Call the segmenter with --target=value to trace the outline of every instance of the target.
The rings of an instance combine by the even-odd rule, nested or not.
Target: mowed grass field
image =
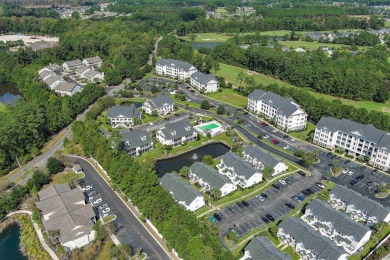
[[[281,86],[290,87],[295,87],[295,86],[260,73],[256,73],[243,68],[238,67],[224,64],[220,64],[220,70],[215,74],[218,76],[224,77],[227,81],[232,83],[234,86],[238,87],[239,83],[236,79],[239,72],[243,72],[247,75],[253,76],[256,84],[270,85],[269,84],[275,83]],[[390,103],[378,103],[370,101],[355,101],[341,98],[337,98],[332,96],[314,92],[310,91],[311,94],[317,98],[323,98],[331,101],[337,99],[341,100],[342,104],[351,105],[357,108],[365,108],[369,111],[374,110],[382,112],[389,113],[390,111]],[[223,89],[223,91],[217,93],[209,94],[209,96],[234,105],[241,107],[245,106],[247,103],[247,98],[242,96],[238,93],[230,89]],[[240,84],[244,87],[245,83]]]

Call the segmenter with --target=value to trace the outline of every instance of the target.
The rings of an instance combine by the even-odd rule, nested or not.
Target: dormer
[[[190,131],[190,126],[188,126],[184,129],[187,131]]]
[[[141,139],[142,141],[146,141],[146,136],[142,136]]]
[[[172,130],[171,135],[174,135],[172,136],[176,135],[176,131],[173,131]]]

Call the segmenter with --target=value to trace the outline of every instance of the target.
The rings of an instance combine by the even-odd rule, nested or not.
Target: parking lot
[[[221,230],[221,235],[226,236],[232,229],[240,237],[253,230],[261,226],[265,225],[267,221],[270,222],[265,215],[269,214],[276,220],[282,217],[293,210],[286,205],[288,203],[295,207],[296,207],[302,202],[297,199],[290,198],[294,195],[300,194],[304,198],[308,196],[299,192],[308,188],[310,188],[313,192],[317,192],[322,189],[318,187],[314,184],[319,180],[308,176],[304,177],[298,174],[294,174],[284,179],[286,184],[277,183],[278,189],[272,186],[263,192],[267,197],[262,201],[256,196],[248,200],[247,199],[248,206],[246,207],[241,204],[235,204],[224,209],[217,214],[222,218],[218,223]]]
[[[77,181],[81,189],[89,189],[83,192],[87,194],[94,191],[98,193],[92,196],[85,196],[88,198],[90,203],[94,206],[95,211],[99,214],[99,218],[105,216],[116,215],[116,219],[114,220],[116,228],[115,234],[120,242],[129,244],[132,248],[134,254],[138,248],[142,248],[138,241],[134,238],[123,224],[121,213],[113,204],[108,201],[104,195],[104,190],[99,190],[94,187],[93,183],[87,176]],[[103,213],[103,210],[108,208],[110,209],[108,213]],[[101,209],[98,208],[105,204],[108,204],[108,206]],[[89,185],[91,188],[87,188]],[[97,201],[99,203],[93,203]]]

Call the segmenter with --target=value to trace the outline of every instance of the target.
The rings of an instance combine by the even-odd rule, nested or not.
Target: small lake
[[[229,147],[222,143],[212,143],[188,152],[172,158],[160,160],[157,161],[155,166],[157,175],[161,178],[165,174],[174,171],[179,172],[183,166],[190,166],[196,161],[201,161],[205,155],[210,155],[214,158],[219,157],[230,151]]]
[[[2,104],[7,105],[9,104],[13,106],[18,99],[21,98],[21,95],[17,88],[16,84],[14,83],[0,83],[0,103],[4,103]]]
[[[192,45],[195,50],[198,50],[200,48],[208,48],[213,49],[217,46],[221,44],[226,44],[226,42],[192,42]]]
[[[134,104],[135,107],[138,108],[142,107],[142,104],[144,103],[140,102],[126,101],[123,102],[119,105],[122,106],[129,106],[133,104]]]
[[[24,256],[20,250],[19,251],[20,238],[20,234],[21,232],[19,226],[16,224],[11,224],[4,230],[0,234],[0,259],[3,260],[9,259],[16,260],[26,260],[29,258],[25,256]]]

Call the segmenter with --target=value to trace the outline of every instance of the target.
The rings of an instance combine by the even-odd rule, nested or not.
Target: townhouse
[[[268,238],[259,236],[261,237],[255,237],[245,246],[244,251],[244,256],[239,260],[265,260],[263,259],[272,260],[290,260],[292,259],[290,255],[284,253],[278,250],[275,246]]]
[[[81,91],[81,87],[77,84],[64,81],[61,82],[54,88],[55,92],[63,96],[68,95],[66,96],[71,96],[80,91]]]
[[[245,161],[237,155],[233,153],[229,152],[224,155],[221,160],[217,167],[220,173],[227,176],[231,180],[233,184],[238,185],[244,188],[250,187],[262,181],[262,175],[261,171],[252,167],[249,163]]]
[[[191,75],[197,71],[197,69],[192,65],[186,62],[172,59],[160,59],[160,60],[156,62],[156,74],[159,75],[163,76],[167,76],[181,80],[188,79]]]
[[[94,56],[96,57],[91,57],[83,59],[82,63],[84,66],[88,66],[96,68],[100,68],[103,62],[103,60],[98,56]]]
[[[53,90],[57,93],[64,96],[65,95],[71,96],[76,93],[80,91],[81,91],[81,87],[77,84],[68,82],[62,79],[62,78],[56,73],[61,71],[61,67],[56,64],[52,64],[38,71],[39,76],[42,80],[42,81],[46,83],[49,88]]]
[[[190,184],[181,179],[181,178],[177,173],[173,172],[174,173],[167,173],[159,180],[164,189],[168,191],[174,198],[178,204],[183,205],[187,210],[194,211],[204,206],[205,202],[203,197],[203,193],[194,189]]]
[[[80,66],[82,66],[82,64],[81,60],[77,59],[75,60],[73,60],[64,62],[62,66],[64,71],[70,71],[75,70]]]
[[[79,188],[71,189],[68,184],[54,184],[43,190],[38,193],[40,201],[36,202],[37,209],[40,209],[42,217],[42,221],[45,231],[58,231],[58,238],[62,246],[71,250],[85,246],[92,242],[95,238],[96,233],[93,229],[93,226],[96,220],[96,216],[91,204],[86,204],[83,192]]]
[[[277,127],[287,132],[291,131],[295,131],[302,130],[306,128],[307,116],[306,112],[291,98],[285,98],[278,95],[272,92],[267,92],[257,89],[251,93],[248,97],[248,102],[247,109],[256,114],[259,114],[271,120],[273,120],[276,126]]]
[[[174,111],[174,101],[167,95],[158,95],[157,97],[150,99],[148,99],[143,103],[142,108],[145,112],[147,114],[152,115],[153,111],[157,111],[157,114],[161,116],[168,114]]]
[[[163,145],[170,145],[173,147],[187,143],[187,142],[195,140],[197,136],[197,134],[193,127],[188,120],[181,120],[173,123],[167,124],[156,132],[156,139]]]
[[[306,260],[344,260],[348,259],[348,255],[343,248],[338,246],[332,241],[328,238],[320,235],[315,229],[306,223],[297,218],[291,217],[286,217],[278,226],[278,230],[277,235],[283,243],[287,245],[292,247],[299,255],[301,259]]]
[[[252,145],[247,145],[244,149],[242,154],[242,158],[249,163],[256,169],[263,170],[265,166],[267,166],[271,167],[274,171],[272,175],[273,176],[274,176],[283,172],[287,170],[289,168],[288,167],[285,163],[278,160],[273,156],[260,149],[259,147]]]
[[[390,133],[381,130],[376,128],[372,125],[366,125],[345,119],[339,119],[323,116],[317,124],[313,140],[313,143],[331,150],[335,149],[336,147],[340,147],[346,150],[349,155],[358,156],[370,157],[370,163],[375,167],[385,170],[390,169]]]
[[[199,92],[204,93],[208,93],[217,92],[219,88],[219,83],[215,76],[211,74],[206,74],[197,71],[192,74],[191,75],[191,85],[196,88]]]
[[[100,73],[100,72],[95,70],[90,67],[84,66],[80,66],[76,69],[75,73],[79,76],[86,79],[90,82],[102,82],[104,79],[104,73]]]
[[[111,126],[115,128],[119,127],[123,127],[127,128],[132,126],[140,122],[141,122],[141,120],[142,112],[132,104],[133,105],[127,106],[123,106],[117,105],[108,109],[107,116],[110,120]]]
[[[335,185],[335,187],[331,190],[328,202],[329,202],[332,207],[339,210],[344,210],[353,220],[363,222],[371,227],[380,221],[383,221],[389,223],[390,221],[390,209],[386,208],[379,203],[368,198],[364,197],[360,194],[343,186]]]
[[[47,71],[51,71],[57,74],[62,72],[62,66],[59,65],[55,63],[50,63],[50,64],[39,71],[40,72],[45,70]]]
[[[305,214],[300,218],[305,222],[320,232],[324,236],[329,238],[339,246],[343,247],[348,254],[354,254],[362,246],[369,241],[372,231],[368,226],[355,222],[346,215],[334,209],[327,203],[316,199],[313,199],[305,210]]]
[[[210,191],[213,189],[218,189],[221,193],[221,198],[231,193],[237,189],[236,185],[233,184],[226,176],[219,174],[217,170],[208,165],[201,162],[196,162],[190,166],[189,171],[189,177],[192,182],[196,183],[200,186],[203,191]]]
[[[130,132],[123,133],[122,142],[122,147],[127,153],[128,154],[132,156],[138,156],[143,154],[144,153],[153,149],[153,142],[151,138],[149,133],[145,130],[137,130],[137,129]]]

